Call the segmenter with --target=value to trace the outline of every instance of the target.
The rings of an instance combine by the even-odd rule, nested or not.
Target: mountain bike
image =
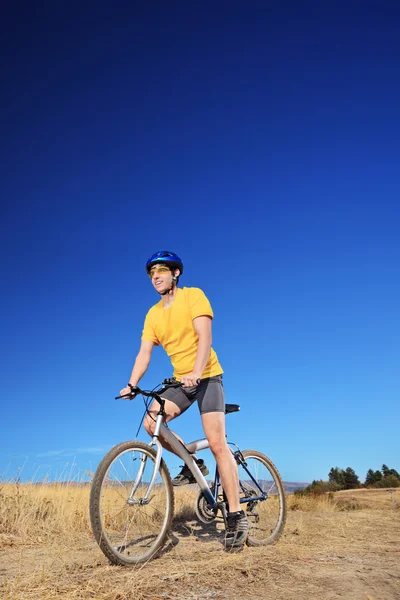
[[[210,447],[206,438],[184,444],[178,439],[164,421],[164,404],[162,394],[168,388],[183,385],[173,379],[166,379],[153,390],[142,390],[136,386],[130,395],[116,398],[131,399],[139,394],[144,395],[147,412],[149,407],[149,399],[155,399],[159,405],[153,437],[149,444],[136,440],[123,442],[115,446],[104,456],[97,469],[92,482],[90,497],[90,515],[93,532],[100,548],[111,563],[119,565],[132,565],[146,562],[162,549],[171,531],[174,508],[174,492],[170,474],[162,456],[163,448],[159,440],[161,436],[189,468],[200,488],[195,501],[195,511],[198,519],[204,523],[212,523],[221,512],[225,525],[229,507],[223,491],[217,465],[213,481],[209,482],[205,479],[192,455]],[[256,450],[241,451],[236,445],[228,441],[233,455],[238,466],[240,486],[240,503],[245,505],[249,523],[247,545],[258,546],[275,543],[283,533],[286,517],[286,503],[284,486],[278,471],[269,458]],[[240,405],[226,403],[225,412],[229,414],[240,410]]]

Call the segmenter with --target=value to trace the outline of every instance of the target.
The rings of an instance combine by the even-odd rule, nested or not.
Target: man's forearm
[[[150,358],[146,356],[143,356],[139,354],[136,359],[132,371],[129,381],[130,384],[136,386],[140,380],[143,376],[147,369],[150,361]]]
[[[208,362],[210,357],[211,347],[211,337],[206,335],[199,337],[198,347],[194,366],[193,373],[198,374],[200,378]]]

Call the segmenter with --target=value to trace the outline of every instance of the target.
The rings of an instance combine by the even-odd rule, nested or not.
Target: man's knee
[[[217,458],[224,455],[228,451],[229,453],[229,449],[226,442],[225,438],[221,439],[219,438],[216,438],[212,439],[208,439],[209,443],[210,449],[214,456]]]
[[[154,434],[155,422],[149,415],[147,415],[143,423],[143,425],[147,433],[151,436]]]

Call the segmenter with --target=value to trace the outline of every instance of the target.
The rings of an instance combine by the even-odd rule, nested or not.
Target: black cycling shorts
[[[225,400],[222,379],[222,375],[218,375],[202,379],[199,385],[187,388],[168,388],[162,395],[162,397],[171,401],[179,407],[182,414],[197,400],[200,415],[213,412],[225,412]]]

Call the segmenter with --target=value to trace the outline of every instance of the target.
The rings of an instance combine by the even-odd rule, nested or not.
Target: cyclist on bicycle
[[[179,277],[183,274],[183,263],[177,255],[167,250],[154,253],[146,264],[146,270],[156,291],[160,294],[161,298],[146,314],[140,349],[134,364],[128,386],[121,390],[120,395],[127,395],[132,391],[130,386],[136,386],[148,368],[154,346],[161,345],[171,360],[174,370],[174,377],[183,383],[183,387],[167,389],[163,394],[165,401],[166,423],[184,413],[197,400],[204,431],[217,463],[223,487],[229,506],[225,544],[227,549],[241,547],[246,539],[248,525],[246,513],[240,509],[238,475],[236,463],[227,444],[225,434],[225,403],[222,376],[223,371],[216,354],[211,345],[213,312],[210,304],[203,291],[197,288],[178,288]],[[154,401],[144,422],[145,430],[152,436],[159,405]],[[173,485],[183,485],[196,482],[186,464],[173,481]],[[194,457],[203,475],[208,474],[208,470],[203,461]],[[160,441],[165,448],[173,451],[161,437]]]

